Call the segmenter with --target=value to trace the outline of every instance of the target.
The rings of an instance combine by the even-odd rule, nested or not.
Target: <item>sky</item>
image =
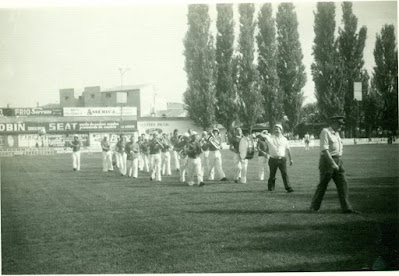
[[[126,0],[108,1],[85,2],[76,0],[67,2],[60,0],[51,2],[44,0],[18,0],[14,1],[0,0],[0,107],[34,107],[38,104],[59,103],[59,89],[74,88],[76,98],[88,86],[99,86],[103,89],[121,86],[121,76],[119,68],[128,69],[123,76],[123,85],[133,85],[145,83],[152,83],[158,96],[172,102],[183,102],[182,96],[187,87],[186,74],[184,70],[184,49],[183,40],[187,30],[187,1],[137,2]],[[368,30],[364,53],[365,67],[371,75],[374,64],[374,50],[376,34],[380,32],[384,24],[392,24],[397,28],[397,1],[353,1],[353,13],[358,17],[358,29],[364,25]],[[314,86],[310,70],[313,60],[312,56],[314,13],[317,2],[294,1],[299,25],[298,29],[307,75],[307,83],[303,89],[306,103],[315,101]],[[336,1],[336,31],[341,26],[342,14],[341,3]],[[213,0],[210,6],[210,13],[213,24],[212,31],[215,31],[216,9]],[[274,15],[277,10],[278,2],[273,2]],[[262,2],[256,1],[259,8]],[[235,24],[238,30],[238,19]]]

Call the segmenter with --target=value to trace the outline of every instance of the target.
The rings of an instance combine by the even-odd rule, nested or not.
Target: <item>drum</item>
[[[255,145],[254,140],[250,137],[242,137],[239,144],[239,154],[241,159],[252,159],[254,155],[255,151]]]

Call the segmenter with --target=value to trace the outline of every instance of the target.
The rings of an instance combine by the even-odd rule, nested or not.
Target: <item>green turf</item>
[[[331,182],[319,213],[307,212],[318,178],[318,150],[305,151],[301,148],[293,148],[294,165],[289,168],[289,174],[295,193],[286,194],[279,173],[274,192],[266,192],[267,182],[256,180],[256,162],[250,161],[248,184],[236,184],[232,182],[208,181],[204,187],[189,187],[178,182],[177,174],[163,178],[162,183],[150,182],[148,173],[140,173],[137,180],[119,176],[116,172],[104,174],[101,170],[100,154],[82,154],[81,172],[72,172],[71,155],[2,158],[1,162],[2,238],[2,274],[158,273],[201,273],[370,270],[378,256],[383,256],[387,268],[398,269],[398,145],[359,145],[345,147],[345,165],[349,182],[351,204],[363,214],[341,214],[335,185]],[[226,150],[223,154],[225,174],[231,179],[233,168],[232,153]]]

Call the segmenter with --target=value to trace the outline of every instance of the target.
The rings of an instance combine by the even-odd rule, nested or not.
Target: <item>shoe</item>
[[[198,186],[201,187],[205,185],[205,183],[204,182],[200,182]]]
[[[151,182],[153,180],[151,176],[150,179]]]
[[[318,211],[319,210],[314,209],[316,208],[310,207],[309,210],[309,212],[314,213]]]
[[[343,211],[344,214],[362,214],[360,212],[352,209],[347,210]]]
[[[73,171],[76,171],[76,168],[73,168]]]
[[[113,170],[108,170],[108,172],[113,172]]]
[[[288,188],[287,191],[289,193],[293,192],[295,191],[291,188]]]
[[[227,179],[228,178],[224,177],[219,181],[227,181]]]
[[[181,171],[179,170],[181,169],[176,169],[177,172]]]

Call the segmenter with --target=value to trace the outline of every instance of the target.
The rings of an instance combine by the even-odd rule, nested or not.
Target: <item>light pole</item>
[[[123,68],[119,67],[121,68],[118,68],[120,73],[121,83],[121,91],[123,88],[123,77],[126,72],[130,70],[130,69],[129,67]]]

